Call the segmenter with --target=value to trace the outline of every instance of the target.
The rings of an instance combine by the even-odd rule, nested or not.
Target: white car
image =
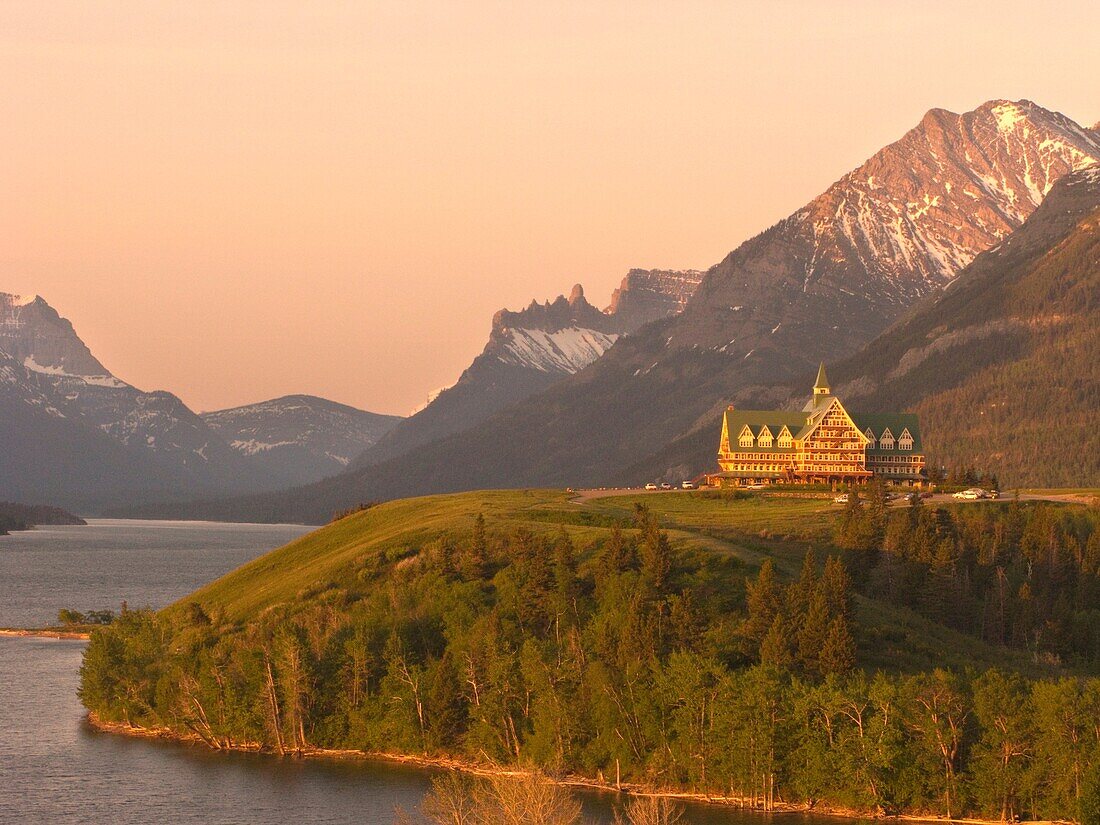
[[[658,484],[651,482],[645,485],[645,490],[653,491],[658,489]]]
[[[762,484],[750,484],[752,485],[747,485],[746,489],[751,490],[762,490],[766,488],[766,485]]]
[[[847,504],[849,500],[849,494],[845,493],[839,495],[834,498],[834,503],[839,504]]]
[[[683,481],[681,484],[681,488],[685,490],[691,490],[696,488],[696,486],[693,482],[689,481]]]
[[[663,482],[659,487],[663,490],[669,490],[673,489],[671,484],[667,482]]]
[[[957,499],[968,500],[977,500],[981,497],[977,491],[971,490],[965,490],[953,494],[953,497]]]

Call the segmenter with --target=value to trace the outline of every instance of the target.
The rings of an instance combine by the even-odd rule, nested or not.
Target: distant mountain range
[[[313,481],[344,469],[353,457],[371,445],[400,419],[392,416],[380,416],[319,399],[296,397],[200,416],[169,392],[144,392],[117,378],[94,356],[66,319],[41,298],[0,293],[0,453],[0,497],[30,502],[48,502],[94,511],[124,502],[189,498],[200,495],[246,493]]]
[[[726,403],[770,405],[788,401],[792,387],[809,377],[820,360],[834,361],[854,355],[914,306],[942,292],[961,270],[1024,223],[1061,177],[1100,162],[1100,135],[1031,102],[995,100],[962,115],[933,109],[910,131],[781,222],[741,245],[708,271],[682,311],[650,322],[620,339],[588,366],[497,412],[479,424],[388,455],[371,465],[355,464],[349,472],[308,487],[255,498],[194,508],[194,513],[273,512],[297,520],[323,521],[333,511],[367,500],[476,488],[592,484],[690,476],[710,466],[712,458],[686,448],[693,437],[713,447],[713,423]]]

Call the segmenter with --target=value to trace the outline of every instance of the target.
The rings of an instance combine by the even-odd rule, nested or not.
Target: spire
[[[821,361],[814,387],[814,394],[830,394],[830,386],[826,374],[824,361]]]

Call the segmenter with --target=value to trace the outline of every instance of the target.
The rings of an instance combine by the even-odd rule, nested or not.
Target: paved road
[[[642,488],[598,488],[576,490],[570,499],[571,503],[582,505],[594,499],[619,496],[627,496],[650,495],[662,493],[688,493],[694,491],[677,488],[670,490],[646,490]],[[1092,495],[1076,493],[1019,493],[1020,501],[1044,501],[1095,505],[1100,504],[1100,497]],[[927,504],[960,503],[978,503],[989,499],[955,499],[951,494],[939,493],[923,500]],[[1014,499],[1014,491],[1004,491],[998,500],[1006,501]],[[903,496],[890,503],[895,506],[907,506],[907,500]],[[832,494],[828,494],[822,501],[831,500]]]

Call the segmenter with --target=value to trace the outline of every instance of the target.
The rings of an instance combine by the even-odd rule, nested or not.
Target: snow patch
[[[615,334],[575,326],[552,332],[535,329],[514,328],[510,330],[502,352],[496,357],[503,363],[527,367],[543,372],[576,373],[597,359],[612,346],[619,336]]]

